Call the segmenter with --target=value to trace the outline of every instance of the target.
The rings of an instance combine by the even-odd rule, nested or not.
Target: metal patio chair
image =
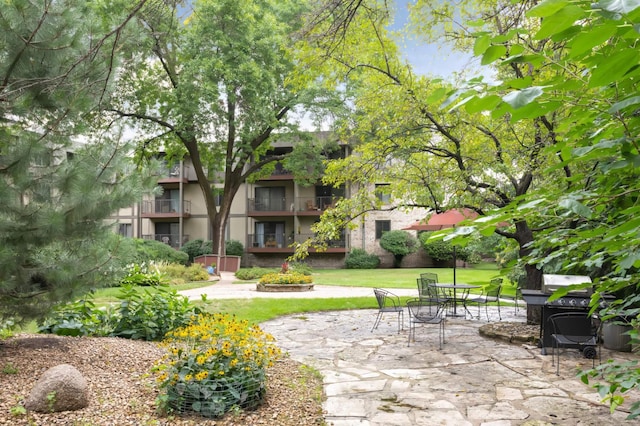
[[[560,357],[560,348],[571,348],[580,350],[585,358],[592,359],[593,366],[595,369],[595,358],[600,359],[600,347],[598,343],[598,329],[588,312],[563,312],[555,314],[549,316],[547,324],[551,326],[551,335],[553,346],[552,362],[556,365],[556,375],[559,375]]]
[[[400,302],[400,300],[398,296],[386,290],[375,287],[374,292],[379,307],[372,331],[373,332],[378,326],[384,313],[398,313],[398,333],[403,330],[404,318],[404,309]]]
[[[489,285],[483,289],[482,293],[478,296],[465,299],[465,309],[467,304],[476,304],[478,308],[478,319],[480,319],[480,306],[485,305],[485,313],[488,321],[489,321],[488,308],[488,303],[497,303],[499,318],[501,321],[500,301],[500,297],[502,289],[503,278],[496,278],[491,280]]]
[[[419,292],[419,298],[429,300],[436,301],[440,305],[441,309],[445,310],[450,299],[447,294],[442,291],[434,285],[438,282],[431,278],[421,277],[417,279],[417,283]]]
[[[408,340],[408,346],[410,346],[411,340],[415,341],[415,330],[417,324],[431,324],[438,325],[438,333],[439,349],[442,349],[442,346],[445,341],[445,319],[443,314],[443,310],[440,309],[441,305],[437,301],[426,299],[415,299],[407,302],[407,307],[410,315],[410,324]]]

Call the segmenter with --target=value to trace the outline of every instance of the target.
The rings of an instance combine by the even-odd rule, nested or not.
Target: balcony
[[[175,249],[179,249],[183,244],[189,241],[189,235],[182,235],[182,245],[180,242],[180,238],[178,234],[148,234],[146,235],[142,235],[143,239],[160,241],[170,246]]]
[[[180,164],[176,164],[169,168],[166,165],[158,178],[158,182],[159,184],[184,183],[188,183],[188,180],[183,172],[183,178],[180,177]]]
[[[248,199],[248,215],[253,217],[270,216],[293,216],[295,208],[295,205],[291,199],[287,198],[263,198],[259,199]]]
[[[293,235],[277,234],[248,234],[248,242],[246,251],[250,253],[284,253],[289,254],[293,253],[296,248],[291,245],[294,243],[300,243],[314,236],[314,234],[297,234]],[[348,249],[347,237],[337,240],[330,240],[326,250],[320,253],[346,253]],[[319,252],[312,248],[309,252]]]
[[[319,216],[323,211],[334,207],[339,198],[335,196],[318,196],[314,197],[299,197],[296,201],[295,208],[298,216]]]
[[[316,197],[299,197],[294,200],[289,198],[265,199],[248,199],[248,215],[252,217],[277,216],[292,216],[295,214],[299,216],[319,216],[324,211],[329,208],[334,207],[339,198],[334,196],[320,196]]]
[[[188,199],[181,202],[177,200],[169,200],[158,199],[154,200],[142,201],[142,206],[141,217],[154,219],[163,218],[177,218],[181,217],[186,218],[190,217],[191,213],[191,203]]]

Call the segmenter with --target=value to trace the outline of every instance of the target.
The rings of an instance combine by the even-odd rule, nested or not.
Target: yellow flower
[[[198,373],[195,376],[196,381],[201,381],[207,378],[208,376],[208,372],[206,371],[202,371]]]

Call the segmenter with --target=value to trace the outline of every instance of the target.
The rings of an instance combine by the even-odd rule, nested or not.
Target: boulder
[[[83,375],[74,366],[67,364],[62,364],[53,367],[44,372],[35,385],[25,402],[25,408],[32,411],[44,413],[66,411],[72,411],[84,408],[88,405],[89,397],[87,382]]]

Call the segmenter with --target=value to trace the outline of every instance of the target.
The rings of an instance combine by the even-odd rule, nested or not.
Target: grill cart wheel
[[[590,359],[595,359],[597,355],[596,352],[596,348],[592,346],[588,346],[583,349],[583,354],[585,358]]]

